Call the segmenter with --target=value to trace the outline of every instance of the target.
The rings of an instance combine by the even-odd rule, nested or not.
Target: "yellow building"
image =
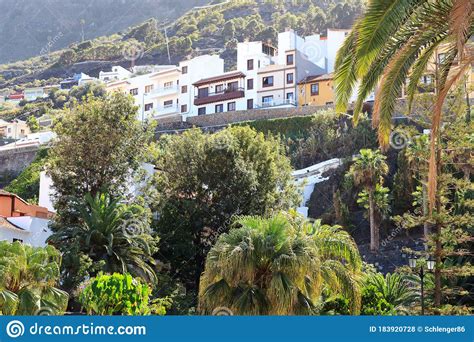
[[[333,83],[333,73],[329,74],[308,76],[300,82],[298,84],[298,105],[301,106],[311,105],[312,106],[321,106],[332,105],[335,100],[334,88]]]

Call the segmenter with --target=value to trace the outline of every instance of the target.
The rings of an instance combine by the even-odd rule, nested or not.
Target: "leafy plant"
[[[146,315],[155,314],[162,315],[166,314],[166,309],[171,304],[167,300],[161,299],[153,301],[150,300],[151,289],[148,285],[137,278],[133,278],[129,273],[122,274],[115,273],[111,275],[105,274],[100,274],[88,282],[83,289],[79,298],[83,307],[89,315]]]

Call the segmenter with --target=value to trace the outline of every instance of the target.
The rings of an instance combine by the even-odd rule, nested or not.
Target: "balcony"
[[[177,94],[179,90],[178,85],[172,85],[174,86],[164,87],[160,87],[152,90],[148,93],[145,95],[148,97],[156,98],[159,97],[166,96],[174,94]]]
[[[225,89],[219,92],[209,93],[202,95],[195,96],[194,105],[203,105],[211,103],[225,101],[245,97],[245,93],[244,88],[237,87],[239,88],[231,88]]]
[[[295,100],[291,99],[284,99],[286,100],[277,101],[273,100],[269,101],[266,101],[262,102],[259,106],[258,103],[255,107],[256,109],[260,109],[272,107],[294,107],[297,105]]]

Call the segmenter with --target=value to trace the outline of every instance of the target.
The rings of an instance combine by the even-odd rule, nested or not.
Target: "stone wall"
[[[8,150],[0,151],[0,188],[8,184],[10,180],[18,176],[27,166],[31,164],[35,157],[38,151],[38,146],[30,147],[19,148]]]
[[[227,124],[245,121],[260,120],[301,116],[311,115],[317,112],[317,111],[330,108],[329,106],[302,106],[304,107],[284,108],[274,108],[258,109],[239,111],[222,113],[208,114],[207,115],[195,116],[187,118],[186,122],[192,125],[200,127],[217,126],[227,125]]]

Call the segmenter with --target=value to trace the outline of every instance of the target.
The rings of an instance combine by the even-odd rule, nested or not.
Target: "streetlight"
[[[419,270],[419,274],[421,282],[421,315],[424,315],[424,277],[425,273],[424,272],[424,265],[422,263]],[[416,269],[417,264],[417,260],[416,256],[411,255],[408,260],[409,265],[411,269]],[[426,263],[426,264],[428,271],[432,271],[434,269],[435,263],[431,256],[430,256]]]

